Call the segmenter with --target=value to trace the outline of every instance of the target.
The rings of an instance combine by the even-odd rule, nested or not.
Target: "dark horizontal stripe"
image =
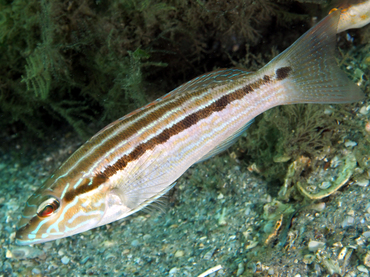
[[[201,110],[187,116],[182,120],[175,124],[170,128],[164,129],[158,136],[154,137],[145,143],[140,144],[129,154],[122,157],[114,164],[106,167],[104,171],[100,174],[108,178],[112,176],[117,173],[117,171],[124,169],[128,163],[133,161],[137,159],[141,156],[148,150],[152,150],[157,145],[164,143],[173,136],[177,135],[179,133],[184,131],[194,125],[201,120],[206,118],[212,114],[212,113],[221,111],[229,104],[234,101],[243,98],[247,94],[257,89],[262,85],[266,83],[266,80],[260,79],[255,82],[230,94],[223,96],[210,105]]]
[[[76,195],[80,195],[88,192],[98,187],[108,179],[103,175],[99,174],[92,179],[92,184],[90,178],[84,179],[80,185],[76,189],[66,192],[65,197],[64,195],[64,200],[68,202],[72,201]]]
[[[89,184],[91,179],[88,179],[80,185],[77,189],[69,191],[65,196],[66,201],[72,201],[75,196],[95,189],[108,180],[108,178],[114,175],[119,171],[124,169],[128,163],[136,160],[142,156],[146,151],[154,149],[155,146],[166,142],[170,138],[187,129],[194,125],[201,120],[209,117],[212,113],[221,111],[234,101],[242,99],[246,95],[261,87],[263,85],[271,82],[271,77],[265,75],[263,79],[259,79],[253,83],[231,93],[223,96],[208,106],[187,116],[182,120],[172,126],[172,127],[164,129],[161,133],[144,143],[138,144],[130,154],[124,155],[113,164],[108,166],[94,177],[92,184]]]
[[[172,98],[167,98],[160,101],[153,105],[149,105],[144,109],[121,121],[100,134],[95,136],[80,148],[76,152],[63,166],[64,168],[68,168],[78,161],[79,161],[79,168],[88,168],[92,162],[92,158],[100,157],[95,153],[104,153],[118,145],[122,141],[126,140],[135,134],[139,130],[149,125],[163,116],[166,112],[180,107],[183,103],[188,102],[190,98],[198,97],[214,85],[220,86],[224,83],[217,77],[217,73],[214,78],[215,83],[212,82],[206,77],[215,73],[211,72],[188,82],[197,84],[192,86],[193,91],[190,93],[183,93],[179,94],[175,93],[171,96],[176,98],[176,100],[172,102],[168,101]],[[138,120],[117,134],[113,136],[99,147],[95,149],[93,153],[86,155],[90,148],[100,143],[100,142],[108,137],[123,125],[136,119]],[[245,77],[251,73],[243,72],[241,73],[237,77],[242,77],[244,73]],[[162,105],[164,100],[168,103],[158,109],[158,105]],[[225,82],[227,82],[234,78],[225,77]],[[204,78],[206,86],[203,86],[203,82],[198,80]],[[83,160],[79,160],[81,156],[86,156]],[[138,119],[143,116],[145,117]]]

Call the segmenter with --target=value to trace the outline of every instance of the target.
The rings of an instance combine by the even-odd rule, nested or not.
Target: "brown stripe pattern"
[[[206,118],[215,112],[218,112],[226,108],[232,102],[241,99],[250,93],[258,89],[262,86],[272,82],[273,77],[264,74],[263,78],[259,79],[254,82],[221,97],[208,106],[189,115],[169,128],[166,128],[160,133],[146,142],[138,145],[133,149],[131,153],[124,155],[113,164],[106,166],[104,170],[100,172],[91,180],[87,179],[82,182],[78,188],[68,191],[65,196],[65,200],[69,202],[73,200],[75,196],[88,192],[95,189],[108,180],[108,178],[114,175],[119,171],[124,169],[127,165],[127,164],[140,158],[147,150],[152,150],[155,146],[165,142],[172,137],[189,128],[201,120]],[[138,130],[139,126],[146,126],[153,122],[153,118],[148,116],[140,120],[135,124],[127,128],[116,141],[117,142],[125,139],[129,137]],[[288,77],[291,71],[291,67],[283,67],[276,70],[275,79],[280,81]],[[164,114],[168,109],[175,108],[178,102],[186,101],[181,99],[156,111],[156,115],[157,117]],[[148,110],[144,110],[135,114],[134,117],[139,116],[143,112],[148,113]],[[151,106],[147,109],[152,109],[156,106]],[[100,135],[104,137],[104,132]]]

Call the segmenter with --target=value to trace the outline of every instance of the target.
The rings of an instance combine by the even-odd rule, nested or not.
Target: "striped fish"
[[[341,12],[340,18],[338,24],[337,33],[350,29],[356,28],[360,28],[370,23],[370,0],[347,0],[345,1],[341,1],[341,3],[338,7],[331,10],[330,12],[336,11],[338,8]]]
[[[275,106],[299,103],[348,103],[362,100],[364,96],[360,89],[347,78],[337,65],[334,57],[337,26],[340,12],[334,11],[299,39],[290,47],[257,72],[251,73],[241,69],[223,69],[202,75],[186,83],[159,99],[110,124],[95,135],[82,146],[28,199],[21,219],[17,227],[16,242],[22,245],[40,243],[69,236],[116,221],[136,212],[165,194],[179,177],[192,165],[224,150],[241,134],[256,116]]]

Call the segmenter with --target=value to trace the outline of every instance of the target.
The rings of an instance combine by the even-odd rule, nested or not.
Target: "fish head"
[[[36,191],[26,202],[22,216],[17,226],[16,239],[16,244],[23,245],[41,243],[70,236],[93,228],[98,226],[98,222],[103,218],[105,211],[105,199],[101,189],[94,183],[103,181],[95,178],[82,178],[83,174],[77,174],[74,178],[69,176],[55,178],[54,175],[45,182],[43,186]]]

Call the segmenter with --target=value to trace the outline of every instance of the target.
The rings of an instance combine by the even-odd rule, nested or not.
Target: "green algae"
[[[95,130],[154,99],[195,76],[218,67],[232,66],[235,61],[241,61],[258,48],[262,42],[268,53],[265,63],[271,58],[271,49],[275,47],[275,40],[264,41],[264,37],[269,34],[272,26],[283,28],[276,35],[282,36],[283,30],[290,31],[288,24],[308,19],[303,9],[293,10],[296,6],[287,1],[276,3],[268,1],[219,1],[215,2],[191,1],[164,1],[151,0],[129,1],[97,1],[87,0],[76,2],[51,0],[47,1],[0,0],[0,49],[3,54],[0,58],[0,107],[2,114],[0,125],[5,129],[28,130],[41,138],[55,126],[68,125],[83,138],[93,134]],[[296,29],[296,36],[303,33]],[[291,42],[295,39],[292,35]]]

